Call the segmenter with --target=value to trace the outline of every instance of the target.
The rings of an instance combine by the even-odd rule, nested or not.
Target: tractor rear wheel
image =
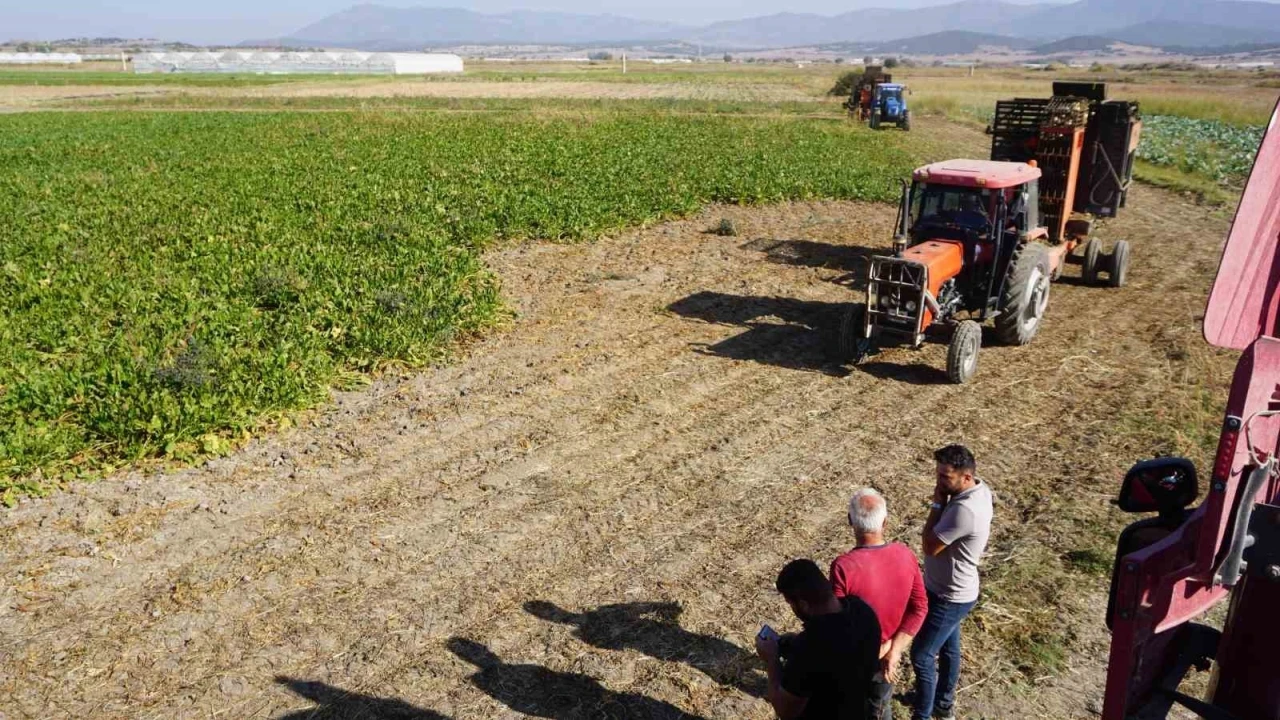
[[[1116,242],[1111,255],[1109,273],[1109,287],[1118,288],[1123,287],[1126,282],[1130,254],[1128,241],[1121,240]]]
[[[1085,245],[1082,263],[1082,278],[1085,283],[1089,285],[1093,285],[1097,283],[1100,262],[1101,244],[1096,238],[1090,238]]]
[[[866,306],[861,304],[854,304],[849,307],[842,320],[839,336],[838,345],[839,360],[843,363],[856,364],[866,357],[870,349],[870,340],[865,337]]]
[[[974,320],[966,320],[961,322],[956,326],[948,349],[947,364],[947,376],[952,383],[963,384],[969,381],[975,373],[977,368],[977,358],[981,345],[982,327]]]
[[[1000,303],[1000,313],[995,319],[996,336],[1003,344],[1024,345],[1032,340],[1040,328],[1049,301],[1051,264],[1048,248],[1038,243],[1026,243],[1016,250],[1011,262]]]

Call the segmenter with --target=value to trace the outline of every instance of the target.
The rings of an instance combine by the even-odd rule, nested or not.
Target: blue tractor
[[[907,106],[905,85],[895,83],[879,83],[874,86],[871,101],[871,110],[869,124],[872,129],[879,129],[882,124],[887,123],[894,124],[905,131],[910,131],[910,112]]]

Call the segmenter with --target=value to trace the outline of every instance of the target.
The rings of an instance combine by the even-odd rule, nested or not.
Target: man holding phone
[[[976,462],[972,453],[962,445],[951,445],[935,451],[936,483],[930,511],[923,530],[924,578],[928,601],[928,613],[912,647],[911,658],[916,677],[916,695],[913,720],[954,720],[954,706],[961,657],[960,626],[979,598],[979,563],[988,541],[993,514],[993,497],[988,485],[976,477]]]
[[[805,627],[798,635],[788,637],[785,642],[766,624],[756,639],[756,650],[766,664],[768,675],[767,698],[780,720],[861,720],[865,718],[871,679],[879,665],[880,628],[874,613],[866,603],[855,597],[837,599],[827,578],[813,560],[801,559],[787,563],[777,578],[776,587]]]

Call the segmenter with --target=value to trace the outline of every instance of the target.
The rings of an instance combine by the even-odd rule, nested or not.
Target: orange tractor
[[[1084,281],[1097,284],[1104,274],[1111,287],[1124,286],[1128,271],[1130,246],[1122,239],[1106,254],[1099,240],[1091,236],[1094,217],[1113,217],[1125,201],[1141,126],[1135,102],[1106,102],[1104,84],[1056,83],[1053,99],[1021,99],[998,103],[994,122],[991,160],[957,160],[935,163],[915,170],[910,186],[904,181],[892,256],[874,256],[869,264],[865,304],[853,306],[843,320],[839,345],[844,359],[857,363],[886,340],[898,340],[918,348],[936,325],[952,327],[946,370],[951,382],[965,383],[975,374],[984,321],[994,319],[994,336],[1002,344],[1027,345],[1039,331],[1049,301],[1051,281],[1060,277],[1067,263],[1081,263]]]

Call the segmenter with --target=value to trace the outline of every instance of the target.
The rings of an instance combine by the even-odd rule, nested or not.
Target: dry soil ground
[[[797,555],[827,561],[848,545],[843,503],[856,486],[874,484],[889,496],[897,536],[914,545],[932,483],[929,451],[949,440],[971,444],[1000,499],[986,570],[989,594],[969,635],[961,701],[968,718],[1087,717],[1100,691],[1107,639],[1100,628],[1105,576],[1060,570],[1063,552],[1108,546],[1116,477],[1158,437],[1182,442],[1165,407],[1200,387],[1187,372],[1223,372],[1230,360],[1201,352],[1196,326],[1226,224],[1162,191],[1138,187],[1126,215],[1103,232],[1135,243],[1131,283],[1119,290],[1056,284],[1044,332],[1027,348],[984,348],[978,379],[966,388],[944,384],[944,345],[886,351],[852,372],[830,362],[829,341],[869,254],[888,246],[893,208],[845,202],[797,203],[765,208],[714,208],[692,218],[575,246],[533,243],[497,250],[489,257],[517,314],[507,329],[473,345],[451,366],[345,393],[303,425],[193,470],[127,473],[24,504],[0,517],[0,718],[559,718],[640,717],[769,718],[749,640],[763,620],[788,630],[795,624],[770,585],[779,565]],[[1026,626],[1049,628],[1066,654],[1046,672],[1019,670],[1005,638],[1024,638]],[[738,238],[703,232],[723,216],[738,222]],[[981,141],[956,129],[954,145]]]

